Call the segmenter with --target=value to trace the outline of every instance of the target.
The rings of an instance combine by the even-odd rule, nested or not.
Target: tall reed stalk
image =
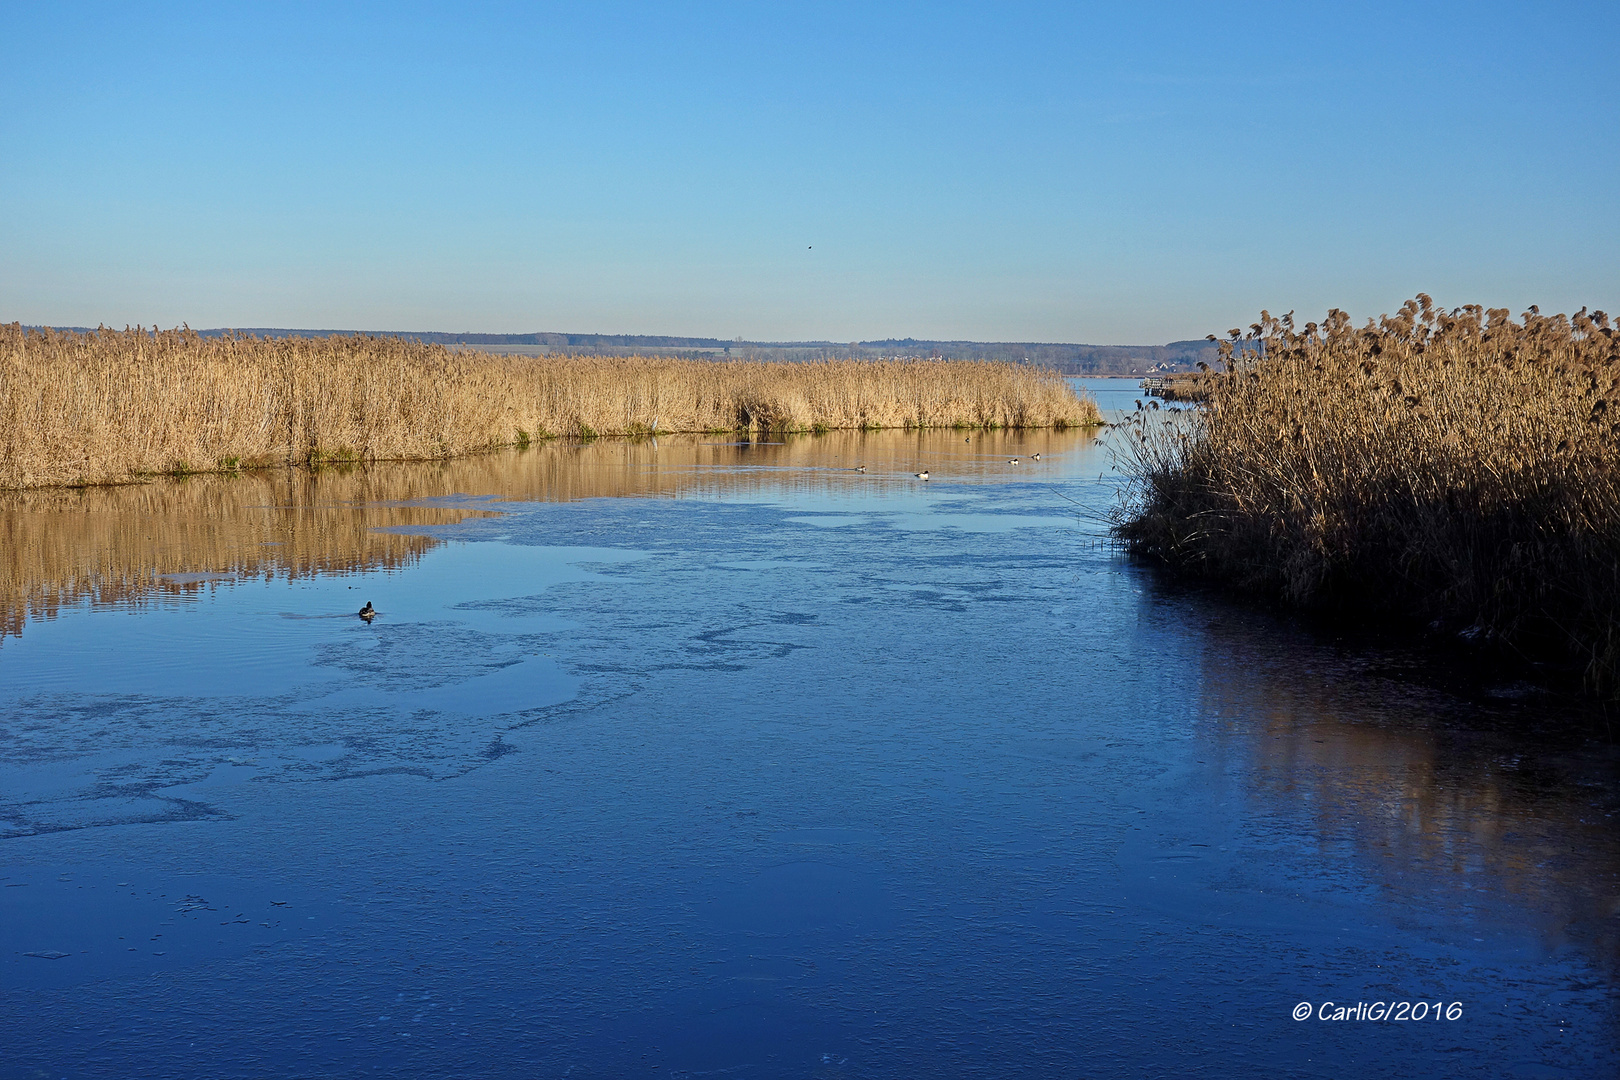
[[[298,338],[202,337],[193,331],[102,330],[87,334],[26,331],[14,324],[0,327],[0,488],[118,482],[145,474],[230,469],[285,462],[440,458],[553,436],[638,435],[652,432],[936,427],[1063,427],[1098,423],[1096,408],[1051,371],[1021,365],[973,361],[774,363],[635,357],[515,357],[461,352],[397,338],[359,337]]]
[[[1412,620],[1477,641],[1490,641],[1537,661],[1574,662],[1591,690],[1609,697],[1620,691],[1620,341],[1604,313],[1544,316],[1534,307],[1515,323],[1507,310],[1469,306],[1443,312],[1422,294],[1392,315],[1358,328],[1340,310],[1296,330],[1292,316],[1268,315],[1222,344],[1223,370],[1210,377],[1208,407],[1177,419],[1153,410],[1136,414],[1123,462],[1131,483],[1113,524],[1130,550],[1188,573],[1299,606]]]

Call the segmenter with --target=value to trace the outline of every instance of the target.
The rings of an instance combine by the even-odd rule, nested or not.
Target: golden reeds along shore
[[[557,436],[644,435],[657,432],[794,431],[958,426],[1020,428],[1084,426],[1101,422],[1094,404],[1049,370],[1007,363],[939,360],[787,363],[575,356],[517,357],[461,352],[399,338],[362,336],[310,338],[203,337],[192,331],[101,330],[87,334],[29,331],[12,324],[0,327],[0,488],[116,483],[154,474],[234,470],[274,464],[446,458]]]
[[[1395,313],[1360,327],[1335,309],[1318,325],[1263,313],[1247,334],[1234,330],[1222,349],[1225,369],[1207,379],[1207,407],[1181,415],[1138,412],[1122,454],[1129,483],[1113,527],[1129,550],[1194,575],[1303,607],[1390,617],[1530,659],[1578,668],[1589,690],[1606,697],[1620,696],[1620,338],[1603,312],[1545,316],[1533,308],[1515,322],[1507,310],[1467,306],[1445,312],[1422,294]]]

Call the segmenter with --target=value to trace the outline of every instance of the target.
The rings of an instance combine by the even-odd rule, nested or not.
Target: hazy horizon
[[[547,330],[491,331],[481,329],[451,330],[424,328],[344,327],[204,326],[139,324],[139,329],[167,331],[186,328],[205,334],[218,334],[227,332],[284,334],[467,337],[675,338],[696,341],[700,340],[722,345],[737,343],[760,346],[823,345],[836,346],[849,342],[865,346],[892,343],[942,344],[951,343],[984,345],[1077,346],[1096,348],[1156,348],[1205,340],[1206,336],[1162,342],[1067,342],[1012,339],[993,341],[959,338],[934,338],[911,334],[872,338],[824,337],[784,340],[722,338],[712,334],[625,333],[612,331],[569,331]],[[95,331],[99,326],[114,330],[136,329],[138,324],[112,325],[24,323],[23,328],[79,332]],[[0,320],[4,322],[22,322],[18,320]]]

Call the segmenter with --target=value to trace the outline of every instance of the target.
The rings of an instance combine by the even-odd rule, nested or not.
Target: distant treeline
[[[1213,363],[1218,357],[1218,344],[1207,340],[1180,341],[1161,346],[1109,346],[1055,343],[987,343],[963,341],[922,341],[908,338],[858,343],[863,351],[886,355],[939,355],[951,358],[1027,362],[1051,368],[1070,375],[1145,375],[1152,371],[1182,371],[1194,369],[1199,361]]]
[[[443,345],[542,347],[550,349],[589,348],[722,350],[744,343],[719,339],[657,335],[623,335],[554,333],[504,334],[398,331],[240,327],[207,329],[195,331],[202,338],[218,338],[229,334],[269,338],[383,337]],[[90,333],[96,328],[76,327],[50,327],[59,332]],[[24,325],[23,330],[41,330],[47,327]]]
[[[206,339],[232,334],[265,338],[391,337],[426,343],[513,354],[658,355],[697,358],[719,355],[742,359],[788,361],[844,359],[937,358],[1030,363],[1075,376],[1140,376],[1152,373],[1192,370],[1199,361],[1214,363],[1218,346],[1206,340],[1172,342],[1162,346],[1110,346],[1058,343],[945,341],[908,338],[839,343],[829,341],[773,342],[663,335],[535,333],[504,334],[267,328],[235,328],[196,331]],[[84,327],[54,327],[55,331],[91,332]]]

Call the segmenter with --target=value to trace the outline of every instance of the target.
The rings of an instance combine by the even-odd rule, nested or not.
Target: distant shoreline
[[[509,355],[665,356],[684,359],[739,359],[768,361],[881,360],[940,359],[994,361],[1048,368],[1073,377],[1136,377],[1194,370],[1199,362],[1215,363],[1218,347],[1207,339],[1178,341],[1162,345],[1099,345],[1053,342],[989,342],[905,338],[850,342],[814,341],[777,342],[662,335],[575,334],[545,332],[506,334],[277,328],[217,328],[194,331],[201,338],[214,339],[233,335],[269,339],[385,338],[440,345],[453,349]],[[50,330],[61,333],[95,334],[98,328],[23,326],[24,331]]]

